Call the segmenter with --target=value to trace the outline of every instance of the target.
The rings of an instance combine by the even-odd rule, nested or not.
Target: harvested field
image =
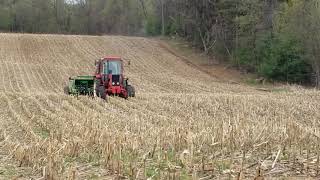
[[[133,37],[111,36],[75,36],[53,35],[5,34],[0,35],[0,179],[28,179],[32,178],[55,179],[110,179],[114,178],[135,179],[203,179],[254,178],[260,175],[268,179],[278,177],[312,178],[319,177],[320,133],[320,93],[315,90],[308,90],[293,86],[288,86],[285,91],[264,92],[245,85],[223,83],[186,62],[162,47],[157,40]],[[118,55],[131,60],[131,66],[126,68],[126,74],[137,90],[137,97],[126,100],[118,98],[109,98],[108,103],[96,98],[80,97],[76,98],[65,95],[63,91],[69,76],[90,74],[94,73],[94,60],[109,54]]]

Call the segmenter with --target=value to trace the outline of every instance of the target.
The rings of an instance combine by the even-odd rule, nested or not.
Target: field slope
[[[262,92],[250,87],[219,82],[213,77],[203,72],[162,47],[158,41],[145,38],[114,36],[92,36],[36,35],[22,34],[0,34],[0,179],[16,178],[25,179],[35,178],[60,179],[77,177],[79,179],[104,179],[118,177],[134,179],[144,179],[151,177],[155,179],[228,178],[241,176],[251,178],[258,176],[257,170],[261,171],[260,175],[267,177],[289,176],[300,177],[317,175],[319,171],[320,120],[320,94],[314,90],[306,90],[295,87],[288,87],[289,91]],[[131,60],[131,66],[126,68],[126,74],[137,90],[137,97],[127,100],[116,98],[110,98],[108,103],[101,100],[84,97],[71,97],[64,94],[63,89],[67,82],[69,76],[92,74],[94,70],[94,60],[106,55],[118,55]]]

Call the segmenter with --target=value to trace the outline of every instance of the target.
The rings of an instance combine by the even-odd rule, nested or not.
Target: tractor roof
[[[121,60],[121,57],[119,56],[107,56],[102,59],[113,60]]]

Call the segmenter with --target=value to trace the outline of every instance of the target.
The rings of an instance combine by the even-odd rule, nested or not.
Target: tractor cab
[[[97,61],[96,62],[97,72],[95,73],[102,74],[106,74],[121,75],[123,73],[122,68],[123,65],[122,60],[120,57],[105,57],[107,58],[103,58]]]
[[[119,60],[106,60],[105,62],[104,60],[103,68],[103,72],[104,74],[121,75],[122,73],[122,62]]]
[[[123,74],[123,62],[120,57],[106,57],[96,62],[96,78],[100,80],[101,82],[99,83],[110,83],[110,86],[120,86],[123,82],[124,79]]]

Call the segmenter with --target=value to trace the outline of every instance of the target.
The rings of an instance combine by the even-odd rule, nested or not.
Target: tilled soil
[[[71,178],[84,179],[110,179],[114,178],[135,179],[183,179],[200,178],[213,179],[236,178],[240,176],[244,178],[253,178],[260,175],[266,178],[279,177],[308,177],[315,178],[319,172],[320,96],[316,90],[307,90],[292,86],[281,92],[261,92],[245,85],[224,83],[187,62],[165,48],[156,40],[137,37],[107,36],[38,35],[22,34],[0,34],[0,179],[28,179],[32,178],[59,179]],[[94,74],[94,61],[107,55],[118,55],[131,62],[125,69],[126,75],[137,90],[137,97],[126,100],[110,96],[108,102],[95,98],[66,96],[63,91],[69,76]]]

